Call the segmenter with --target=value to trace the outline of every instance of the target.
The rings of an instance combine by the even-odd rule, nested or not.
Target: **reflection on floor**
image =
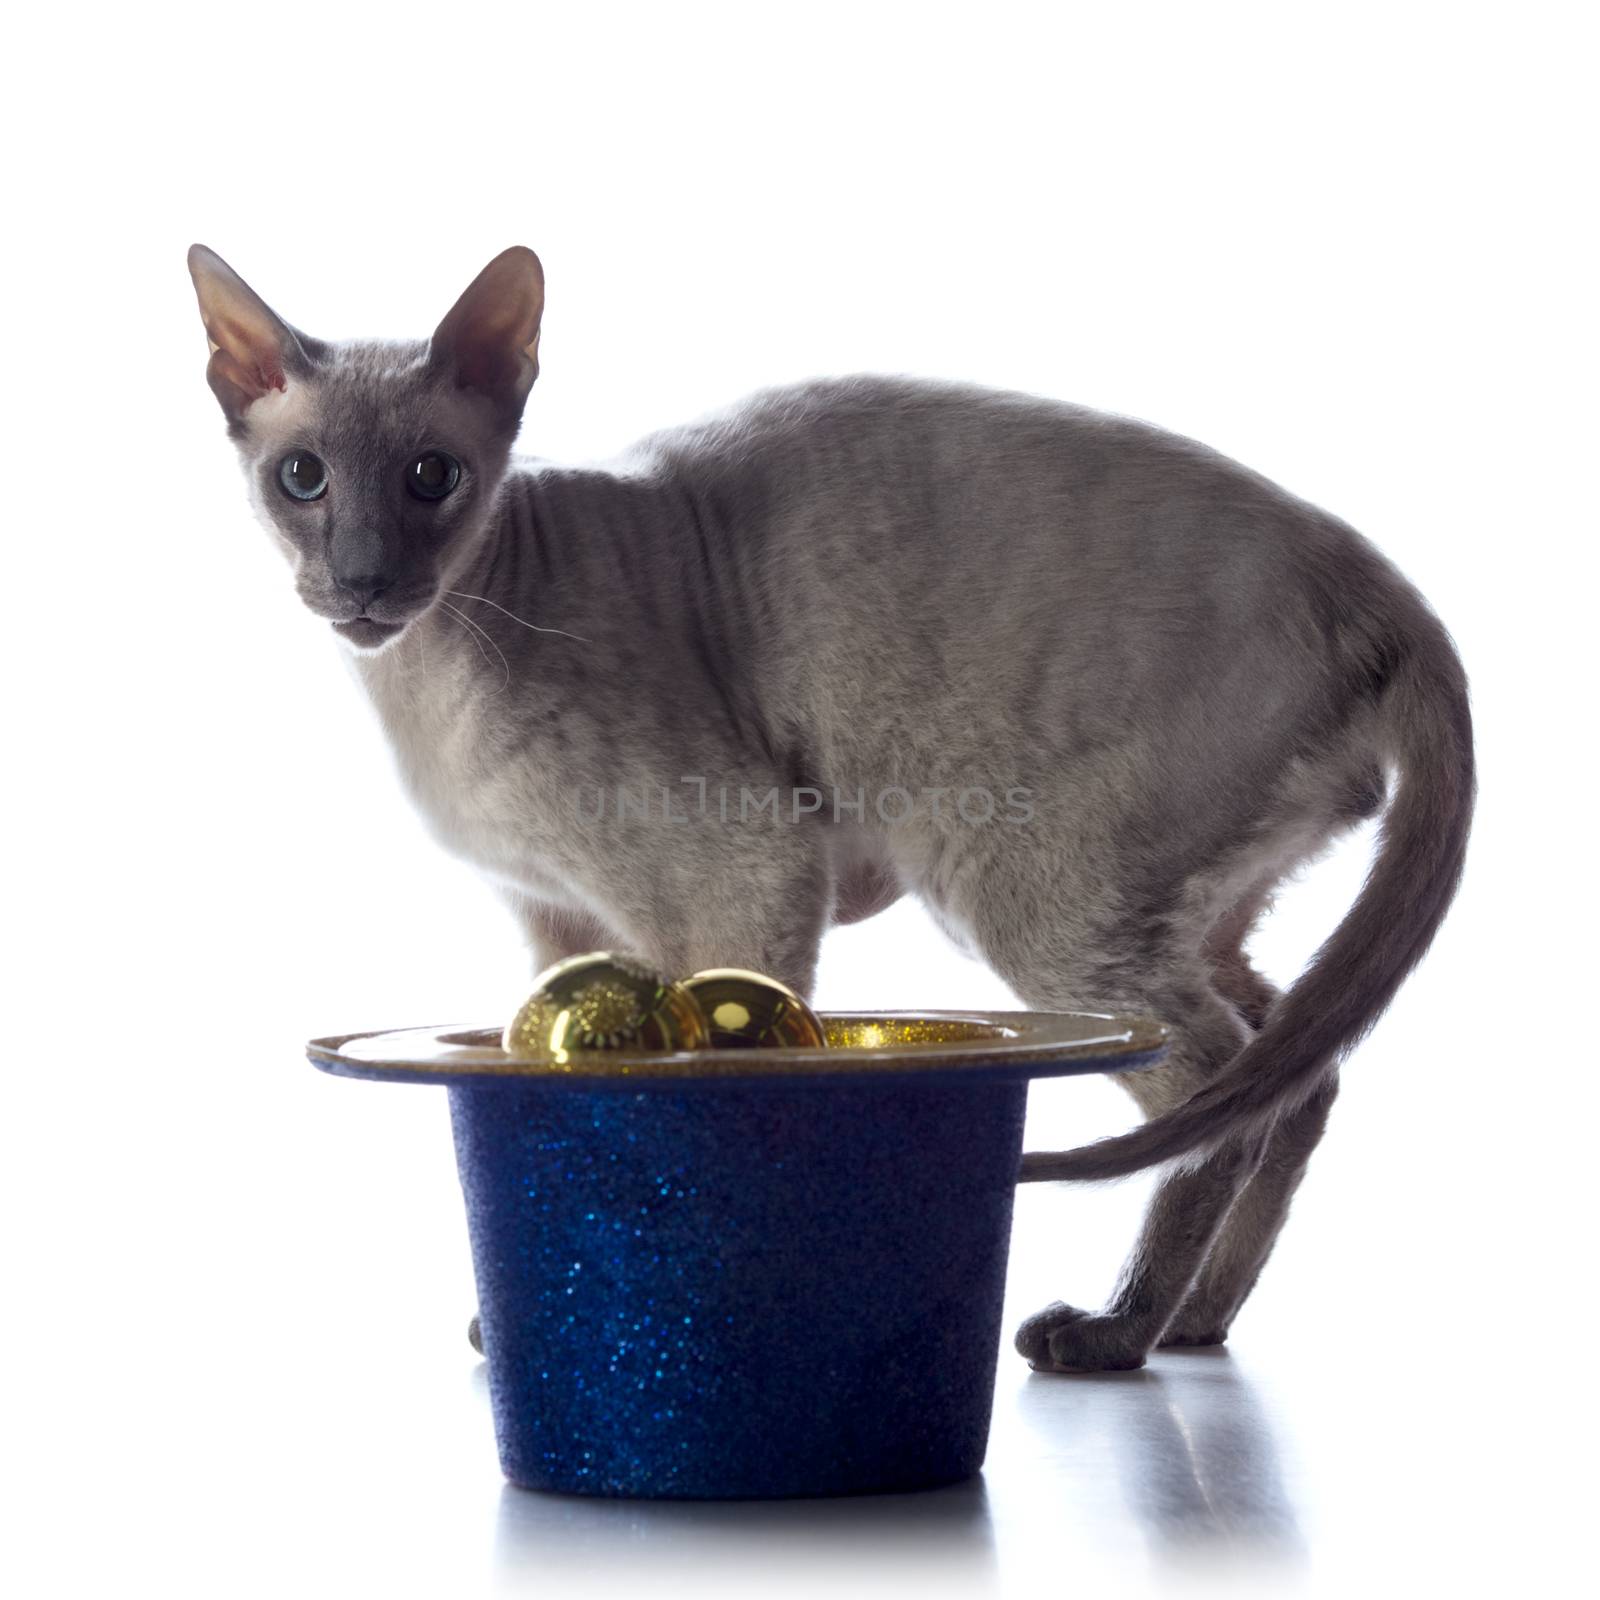
[[[671,1574],[731,1583],[755,1569],[793,1577],[800,1587],[879,1575],[981,1593],[1032,1567],[1043,1576],[1069,1550],[1080,1573],[1085,1548],[1122,1567],[1140,1544],[1160,1567],[1294,1573],[1303,1560],[1303,1541],[1283,1478],[1268,1409],[1241,1368],[1224,1350],[1163,1352],[1143,1371],[1084,1378],[1013,1372],[1004,1357],[988,1469],[969,1483],[920,1494],[829,1500],[728,1503],[615,1501],[523,1493],[508,1486],[501,1494],[497,1539],[500,1572],[508,1577],[583,1573],[596,1580],[659,1579]]]

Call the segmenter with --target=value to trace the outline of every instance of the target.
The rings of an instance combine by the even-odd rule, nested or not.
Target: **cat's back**
[[[1180,526],[1189,507],[1208,519],[1223,505],[1255,522],[1322,514],[1252,469],[1197,441],[1139,419],[1049,397],[955,381],[862,373],[762,389],[717,412],[647,437],[636,447],[637,457],[728,507],[750,534],[769,525],[768,512],[807,509],[831,519],[904,521],[903,536],[971,539],[980,528],[1002,518],[1014,539],[1034,525],[1055,535],[1075,523],[1086,538],[1097,530],[1144,521],[1153,509]]]
[[[692,421],[651,434],[636,446],[640,454],[701,475],[779,466],[797,457],[822,458],[842,470],[855,461],[882,463],[885,452],[910,454],[935,442],[946,451],[965,435],[976,445],[991,446],[997,438],[1038,432],[1042,440],[1059,444],[1064,433],[1086,440],[1107,429],[1159,432],[1144,425],[1055,399],[963,382],[901,375],[859,374],[819,378],[764,388]]]
[[[1220,683],[1245,669],[1265,683],[1314,679],[1320,640],[1374,630],[1405,580],[1351,527],[1214,449],[1146,422],[1034,395],[920,378],[852,376],[763,390],[722,412],[648,439],[642,448],[701,502],[696,536],[721,541],[745,587],[746,610],[761,617],[768,700],[801,724],[817,724],[850,684],[848,720],[871,726],[869,698],[912,704],[936,684],[985,684],[968,709],[980,726],[1002,662],[1032,661],[1037,681],[1014,692],[1066,699],[1091,682],[1107,708],[1178,701],[1174,686],[1208,674]],[[817,659],[832,664],[826,679],[806,667]],[[1262,641],[1290,641],[1274,657]]]

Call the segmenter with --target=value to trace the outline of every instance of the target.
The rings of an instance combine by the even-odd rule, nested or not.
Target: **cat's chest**
[[[563,856],[559,811],[545,754],[505,706],[448,663],[436,663],[425,678],[414,675],[405,683],[386,677],[370,682],[407,793],[440,843],[494,877],[558,898],[565,898],[557,860]]]

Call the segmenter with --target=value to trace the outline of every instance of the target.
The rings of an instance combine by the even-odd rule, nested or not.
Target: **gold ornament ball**
[[[502,1049],[517,1057],[549,1059],[563,1066],[576,1051],[675,1051],[702,1048],[709,1042],[705,1017],[685,986],[670,980],[630,957],[608,952],[596,952],[565,959],[539,975],[532,993],[502,1033]]]
[[[711,1046],[719,1048],[790,1047],[824,1047],[826,1040],[819,1020],[800,996],[779,981],[756,972],[731,968],[704,970],[684,980],[683,986],[699,1004],[709,1026]]]

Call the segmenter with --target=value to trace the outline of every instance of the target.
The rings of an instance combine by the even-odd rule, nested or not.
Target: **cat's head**
[[[278,317],[218,255],[196,244],[188,258],[211,351],[206,374],[243,460],[254,506],[289,556],[301,600],[357,649],[380,649],[431,606],[470,556],[487,523],[534,378],[544,294],[541,265],[532,251],[517,246],[496,257],[474,280],[427,341],[330,344],[308,337]]]

